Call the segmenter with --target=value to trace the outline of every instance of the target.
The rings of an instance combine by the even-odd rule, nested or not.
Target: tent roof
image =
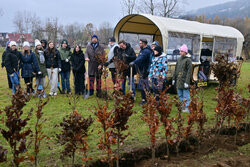
[[[236,38],[240,40],[244,41],[244,38],[240,31],[232,27],[219,25],[200,23],[196,21],[191,21],[180,19],[175,19],[156,16],[151,15],[147,14],[134,14],[126,16],[120,20],[120,22],[116,25],[115,30],[116,36],[118,32],[135,33],[142,34],[157,35],[155,36],[161,35],[167,37],[169,31],[172,32],[178,32],[195,34],[199,34],[205,36],[212,37],[214,36],[232,38]]]

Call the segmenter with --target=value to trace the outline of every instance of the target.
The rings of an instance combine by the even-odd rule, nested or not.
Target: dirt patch
[[[159,167],[174,166],[211,166],[215,167],[242,166],[249,166],[250,160],[249,156],[245,156],[239,152],[238,147],[242,146],[246,144],[250,143],[250,131],[249,124],[248,123],[237,131],[236,145],[235,142],[235,135],[236,129],[228,128],[222,129],[220,135],[216,135],[214,130],[207,132],[206,136],[203,141],[199,148],[198,145],[198,140],[192,136],[185,140],[181,142],[179,150],[180,152],[178,158],[176,155],[176,149],[175,145],[170,145],[170,159],[169,161],[166,155],[166,143],[158,144],[156,151],[156,156],[157,158],[154,165],[152,164],[151,155],[151,150],[149,147],[141,149],[136,149],[128,153],[124,153],[120,162],[120,167],[150,167],[155,166]],[[222,153],[234,154],[230,157],[218,157],[210,160],[210,158],[214,156],[214,152],[218,151],[219,149]],[[93,167],[104,167],[109,165],[99,160],[90,165]]]

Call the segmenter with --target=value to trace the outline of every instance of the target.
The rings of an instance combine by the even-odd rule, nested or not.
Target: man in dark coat
[[[75,94],[82,95],[84,94],[85,87],[84,83],[85,79],[85,58],[80,46],[77,45],[74,50],[70,60],[71,62],[73,71],[74,79]]]
[[[14,95],[17,89],[20,85],[19,71],[20,57],[22,56],[20,52],[19,51],[18,52],[16,47],[17,45],[15,41],[11,41],[10,44],[10,50],[6,56],[4,61],[8,76],[9,76],[12,83],[12,92]]]
[[[128,68],[123,71],[122,70],[123,75],[122,90],[124,95],[125,95],[126,87],[126,76],[129,79],[129,84],[132,84],[133,98],[134,98],[135,94],[135,89],[134,76],[136,73],[136,71],[134,67],[132,67],[132,78],[130,76],[131,68],[130,70],[129,63],[130,63],[136,59],[136,55],[134,50],[129,43],[127,43],[123,40],[122,40],[118,43],[120,47],[119,49],[118,56],[117,58],[124,61],[125,64],[128,65]],[[132,83],[130,83],[131,81],[132,80]]]
[[[150,57],[152,53],[152,51],[151,47],[147,45],[147,40],[145,39],[140,39],[139,45],[141,49],[138,56],[136,60],[130,63],[130,66],[134,66],[135,64],[138,74],[139,72],[140,80],[140,85],[142,101],[141,100],[141,105],[144,105],[146,102],[146,95],[145,90],[148,90],[148,76],[149,72],[148,71],[150,64]]]
[[[11,51],[9,50],[11,50],[9,45],[10,43],[10,42],[9,40],[6,44],[6,46],[5,50],[2,55],[2,60],[1,67],[4,68],[5,67],[5,63],[4,63],[6,55]],[[9,89],[12,89],[12,84],[9,76],[8,75],[7,73],[8,85],[9,85]]]
[[[102,69],[103,65],[100,59],[100,57],[104,55],[105,53],[104,48],[99,44],[97,35],[93,35],[91,39],[91,43],[87,45],[87,47],[85,53],[85,60],[88,61],[88,66],[89,84],[90,95],[91,97],[94,93],[94,87],[95,79],[97,83],[96,85],[96,89],[97,93],[96,96],[99,97],[101,96],[101,87],[102,83],[101,81]]]

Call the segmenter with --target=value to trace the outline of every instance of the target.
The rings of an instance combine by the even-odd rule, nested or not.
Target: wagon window
[[[176,62],[177,60],[180,56],[179,52],[179,48],[184,44],[188,45],[189,53],[190,54],[193,62],[199,62],[200,41],[200,35],[191,34],[174,32],[169,32],[168,39],[168,47],[167,51],[168,61],[171,62]]]
[[[228,60],[230,61],[234,61],[236,58],[236,50],[237,40],[235,39],[229,38],[215,37],[214,51],[213,60],[214,61],[215,61],[215,57],[219,54],[223,54],[223,55],[227,54],[228,56]]]
[[[151,44],[153,41],[153,35],[138,34],[128,33],[120,33],[119,36],[119,40],[124,40],[131,45],[131,47],[136,51],[134,52],[139,53],[140,49],[139,44],[139,40],[142,39],[147,39],[149,45],[151,45]]]

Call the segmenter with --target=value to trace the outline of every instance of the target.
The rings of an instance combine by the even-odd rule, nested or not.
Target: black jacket
[[[118,55],[117,55],[119,59],[124,61],[125,63],[125,64],[129,65],[129,63],[134,61],[135,59],[136,61],[136,55],[134,50],[128,42],[126,45],[126,49],[124,50],[121,48],[119,48],[118,53]],[[129,76],[130,74],[130,68],[128,68],[128,69],[123,72],[123,73],[125,76]],[[133,68],[133,75],[137,74],[136,73],[136,71],[134,67]]]
[[[49,55],[46,49],[45,53],[45,58],[46,68],[61,68],[61,60],[59,51],[56,49],[55,54],[55,56],[52,51]]]
[[[6,69],[8,74],[13,74],[11,73],[17,72],[19,71],[20,57],[23,55],[18,51],[16,50],[12,51],[14,50],[10,50],[6,56],[4,61]]]
[[[11,51],[11,50],[8,46],[4,52],[3,51],[2,57],[2,61],[1,66],[2,68],[5,67],[5,61],[4,63],[6,55]]]
[[[70,60],[72,65],[73,71],[74,72],[80,72],[85,73],[85,57],[82,51],[77,52],[79,53],[74,52],[71,56],[71,59]]]

